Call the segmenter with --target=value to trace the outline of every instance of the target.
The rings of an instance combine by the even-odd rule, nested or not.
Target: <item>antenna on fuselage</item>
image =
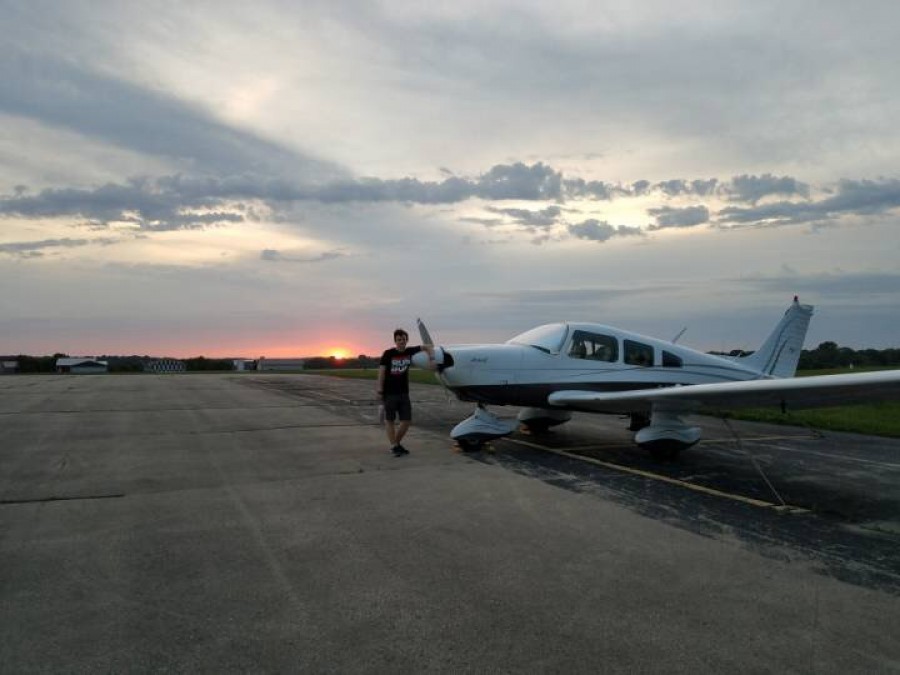
[[[671,341],[673,344],[677,342],[680,337],[686,332],[687,328],[686,326],[681,329],[681,330]]]

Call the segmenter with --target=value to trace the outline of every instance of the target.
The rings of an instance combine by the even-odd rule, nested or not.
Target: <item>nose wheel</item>
[[[488,444],[486,440],[473,440],[457,439],[456,443],[462,453],[473,453],[480,452],[487,448]]]

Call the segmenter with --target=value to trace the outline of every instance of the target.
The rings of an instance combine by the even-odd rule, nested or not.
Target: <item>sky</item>
[[[897,2],[585,1],[324,2],[299,0],[211,1],[0,0],[0,354],[27,354],[284,357],[380,354],[399,325],[415,335],[415,318],[422,317],[439,344],[503,341],[538,324],[567,320],[594,321],[664,338],[706,350],[758,347],[795,295],[817,308],[805,346],[829,340],[858,349],[900,346],[900,79],[896,51],[900,6]]]

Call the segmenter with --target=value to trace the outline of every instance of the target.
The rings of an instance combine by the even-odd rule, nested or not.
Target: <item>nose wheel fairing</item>
[[[450,433],[451,438],[464,447],[479,446],[485,442],[511,434],[517,429],[518,424],[516,420],[501,419],[480,405],[472,415],[455,426]]]

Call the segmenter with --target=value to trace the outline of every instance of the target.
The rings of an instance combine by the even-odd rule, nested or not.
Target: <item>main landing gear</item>
[[[643,419],[638,422],[633,418],[632,426],[640,426],[634,438],[636,443],[642,448],[650,452],[651,456],[659,460],[671,460],[676,458],[680,452],[690,447],[699,441],[701,434],[700,428],[695,426],[688,426],[681,417],[681,411],[671,409],[667,410],[654,407],[648,423],[643,425]]]
[[[524,408],[518,414],[517,419],[520,423],[523,431],[533,434],[537,434],[546,433],[549,428],[557,426],[570,420],[573,415],[569,412],[564,410],[556,410],[530,407]]]

